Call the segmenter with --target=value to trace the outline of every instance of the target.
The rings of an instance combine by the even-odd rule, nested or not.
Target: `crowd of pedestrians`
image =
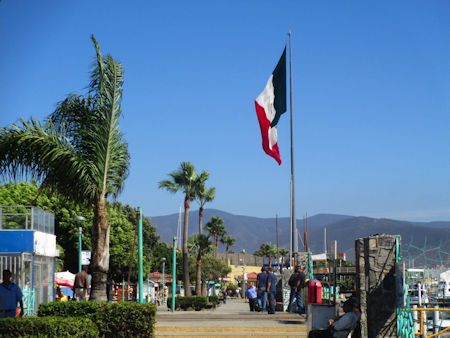
[[[249,301],[250,311],[265,312],[269,314],[275,314],[276,301],[275,297],[276,293],[276,276],[274,275],[272,267],[262,267],[260,272],[257,276],[255,285],[251,281],[245,293],[245,299]],[[305,313],[305,308],[302,301],[301,289],[306,286],[306,276],[301,270],[301,268],[297,266],[289,281],[291,291],[288,311],[292,312]],[[294,301],[296,301],[297,310],[294,310]]]

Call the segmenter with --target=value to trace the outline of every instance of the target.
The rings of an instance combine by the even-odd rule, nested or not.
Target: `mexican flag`
[[[277,139],[277,124],[281,115],[286,111],[286,48],[285,48],[279,61],[273,72],[269,78],[264,89],[256,99],[255,102],[256,112],[260,126],[263,150],[277,161],[280,166],[281,160]]]

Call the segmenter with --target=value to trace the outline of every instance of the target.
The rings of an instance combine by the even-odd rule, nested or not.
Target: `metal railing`
[[[35,230],[47,233],[54,234],[54,215],[39,208],[32,206],[0,206],[0,230]]]
[[[427,325],[424,325],[425,322],[427,317],[426,318],[425,312],[428,311],[438,311],[450,312],[450,309],[442,308],[412,308],[411,311],[416,311],[420,312],[419,327],[419,331],[414,333],[416,334],[414,335],[419,335],[423,337],[429,337],[429,338],[438,336],[439,335],[450,330],[450,326],[445,328],[441,331],[435,332],[431,335],[427,335],[426,330],[427,332]],[[436,327],[437,325],[438,324],[433,321],[433,331],[437,331],[440,327]]]
[[[27,316],[34,316],[35,314],[35,290],[30,288],[25,288],[23,291],[23,300],[25,312],[26,317]]]

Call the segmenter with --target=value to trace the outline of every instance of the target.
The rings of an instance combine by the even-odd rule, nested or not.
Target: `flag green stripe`
[[[274,98],[274,106],[276,113],[274,119],[272,120],[271,127],[276,126],[281,115],[285,112],[287,108],[286,95],[286,47],[285,47],[282,55],[275,69],[272,74],[273,74]]]

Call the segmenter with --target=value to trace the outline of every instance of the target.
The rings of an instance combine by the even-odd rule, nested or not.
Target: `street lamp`
[[[162,303],[164,306],[165,302],[165,265],[166,259],[164,256],[162,259],[163,264],[162,269]]]
[[[81,268],[82,264],[81,265],[82,255],[82,228],[80,225],[78,228],[78,239],[79,243],[78,254],[78,271],[81,272]],[[86,220],[83,216],[75,216],[74,219],[75,222],[82,222]]]
[[[243,249],[242,252],[244,254],[244,258],[242,259],[241,260],[243,264],[243,291],[242,289],[243,293],[243,297],[245,300],[246,283],[245,265],[245,249]]]

